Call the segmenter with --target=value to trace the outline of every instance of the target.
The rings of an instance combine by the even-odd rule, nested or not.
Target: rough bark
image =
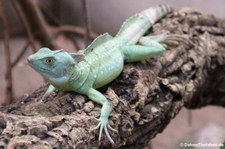
[[[173,35],[167,42],[167,51],[159,57],[135,63],[126,64],[122,74],[114,81],[99,90],[106,95],[111,102],[113,107],[110,119],[110,123],[115,129],[120,130],[118,134],[111,132],[111,135],[115,142],[115,148],[140,148],[145,146],[157,133],[162,132],[169,122],[175,117],[182,107],[197,108],[209,105],[225,106],[225,82],[224,71],[225,57],[224,53],[225,49],[225,21],[210,15],[203,15],[191,9],[183,9],[168,15],[158,23],[150,30],[151,34],[169,33]],[[17,148],[40,148],[44,149],[55,148],[112,148],[110,143],[105,136],[99,144],[97,140],[98,136],[98,131],[90,131],[98,122],[94,119],[99,116],[101,106],[92,102],[85,96],[70,92],[58,91],[52,94],[42,103],[37,102],[42,96],[46,89],[46,85],[29,95],[24,95],[18,102],[7,107],[2,107],[0,115],[0,147]]]

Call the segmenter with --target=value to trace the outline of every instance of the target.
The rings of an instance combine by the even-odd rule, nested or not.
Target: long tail
[[[141,12],[141,14],[142,14],[148,17],[148,18],[153,25],[155,22],[156,22],[168,13],[172,12],[173,8],[168,5],[164,4],[166,5],[157,5],[159,6],[149,8]]]
[[[146,32],[153,24],[164,16],[168,13],[172,11],[172,8],[167,5],[160,5],[158,6],[149,8],[131,17],[125,21],[121,27],[119,32],[117,33],[116,37],[123,39],[125,39],[129,43],[134,44],[138,41],[141,36],[143,36]]]

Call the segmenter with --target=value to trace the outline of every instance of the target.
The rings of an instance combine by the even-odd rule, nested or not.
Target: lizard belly
[[[111,55],[107,58],[101,61],[100,66],[98,73],[96,77],[96,79],[93,85],[94,88],[98,88],[103,86],[107,84],[113,80],[117,77],[118,77],[120,73],[121,73],[123,69],[124,63],[123,57],[121,53],[117,51],[111,53]],[[108,62],[109,59],[111,59],[111,62]],[[112,58],[116,57],[115,58],[115,59]]]

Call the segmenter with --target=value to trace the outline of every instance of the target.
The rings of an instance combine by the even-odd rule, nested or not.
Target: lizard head
[[[66,83],[69,79],[68,72],[67,74],[69,67],[70,69],[70,65],[74,65],[74,61],[71,55],[64,50],[59,50],[53,51],[48,48],[41,48],[39,51],[34,54],[29,56],[27,59],[28,62],[30,66],[40,74],[47,80],[54,84],[61,84]]]

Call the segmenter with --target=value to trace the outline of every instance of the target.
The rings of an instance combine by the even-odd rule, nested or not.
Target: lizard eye
[[[52,58],[48,58],[44,61],[48,64],[52,64],[54,60]]]

